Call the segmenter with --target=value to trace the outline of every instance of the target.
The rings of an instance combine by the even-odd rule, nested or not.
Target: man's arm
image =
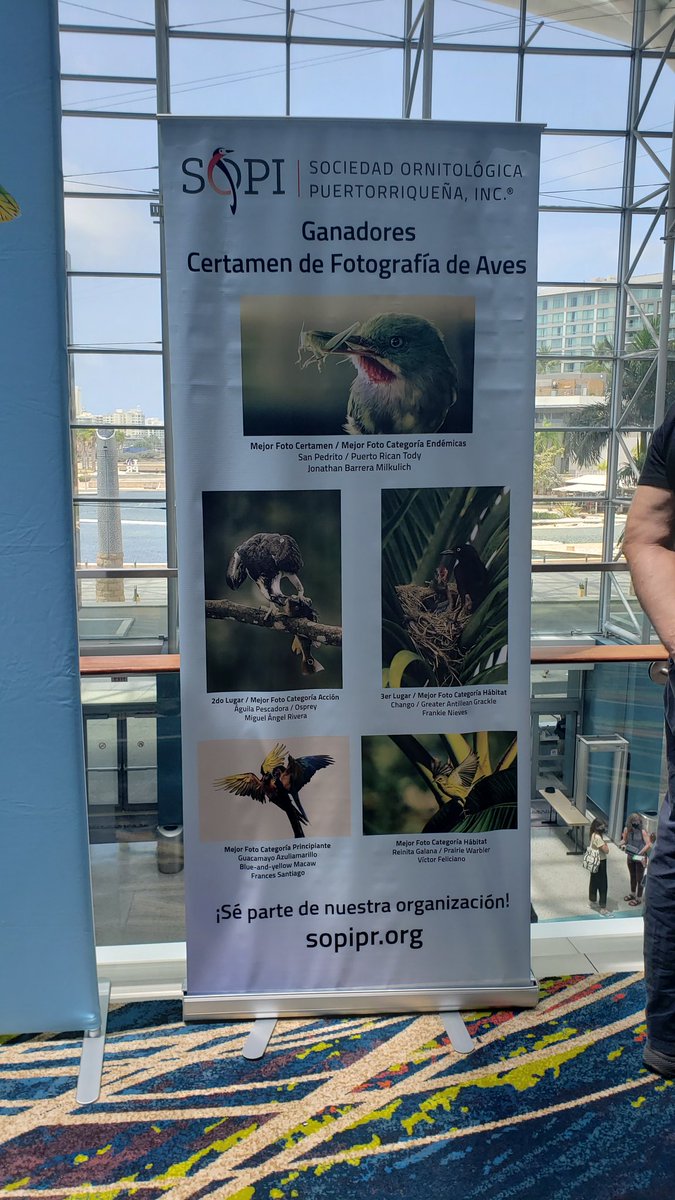
[[[633,583],[639,601],[671,657],[675,658],[675,494],[665,489],[639,484],[632,500],[625,529],[622,548],[629,565]]]

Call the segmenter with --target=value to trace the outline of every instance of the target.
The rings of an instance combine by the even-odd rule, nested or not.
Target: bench
[[[548,785],[538,789],[539,793],[549,806],[550,816],[549,824],[557,824],[559,816],[564,823],[574,829],[574,850],[566,852],[571,855],[578,855],[584,853],[584,829],[592,824],[590,819],[575,806],[565,794],[553,785]],[[555,819],[552,815],[555,810]]]

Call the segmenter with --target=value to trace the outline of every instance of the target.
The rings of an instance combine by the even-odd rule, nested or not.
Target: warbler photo
[[[362,739],[363,831],[365,835],[408,834],[482,833],[517,828],[517,745],[515,732],[503,731],[413,735],[367,736]]]
[[[472,297],[424,296],[245,296],[241,298],[243,429],[245,436],[286,435],[404,435],[470,432],[473,424],[473,395],[475,303]]]

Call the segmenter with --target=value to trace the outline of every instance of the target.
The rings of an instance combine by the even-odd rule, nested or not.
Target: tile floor
[[[185,973],[185,934],[183,904],[184,873],[164,874],[158,870],[156,842],[132,842],[91,846],[92,871],[99,964],[101,975],[113,981],[113,999],[122,1000],[181,995]],[[532,969],[535,976],[618,970],[640,970],[642,963],[642,910],[630,908],[622,898],[627,894],[628,875],[625,857],[616,847],[611,847],[608,864],[610,917],[600,917],[588,904],[588,876],[579,856],[567,854],[574,847],[565,827],[532,826],[532,904],[539,921],[532,925]]]

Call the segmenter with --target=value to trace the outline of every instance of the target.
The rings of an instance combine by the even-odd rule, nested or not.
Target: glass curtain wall
[[[148,651],[177,646],[168,364],[163,361],[156,114],[279,115],[544,122],[541,180],[533,534],[533,623],[535,635],[574,637],[600,633],[637,642],[649,639],[619,556],[626,511],[652,425],[675,394],[675,307],[671,301],[672,243],[664,239],[672,144],[675,19],[656,5],[517,3],[469,5],[458,0],[317,0],[297,11],[285,0],[118,0],[112,8],[60,1],[66,231],[69,266],[74,519],[83,653]]]
[[[82,654],[172,652],[178,645],[169,370],[164,358],[156,113],[456,120],[525,121],[544,125],[540,197],[533,533],[533,631],[544,639],[649,641],[619,553],[625,516],[650,431],[675,394],[675,306],[671,300],[672,242],[664,241],[673,127],[675,19],[657,4],[555,4],[554,0],[472,5],[456,0],[316,0],[297,10],[286,0],[118,0],[111,6],[60,0],[65,208],[68,261],[73,494]],[[83,693],[98,945],[180,941],[183,937],[182,880],[169,839],[181,820],[179,714],[175,676],[85,678]],[[533,669],[533,909],[540,920],[587,913],[586,878],[563,827],[556,829],[540,787],[547,781],[573,794],[575,736],[590,729],[648,747],[644,763],[633,756],[627,785],[632,801],[651,811],[662,791],[660,695],[640,665]],[[607,762],[594,758],[588,792],[593,812],[608,806]],[[612,897],[624,893],[619,851],[612,868]]]

